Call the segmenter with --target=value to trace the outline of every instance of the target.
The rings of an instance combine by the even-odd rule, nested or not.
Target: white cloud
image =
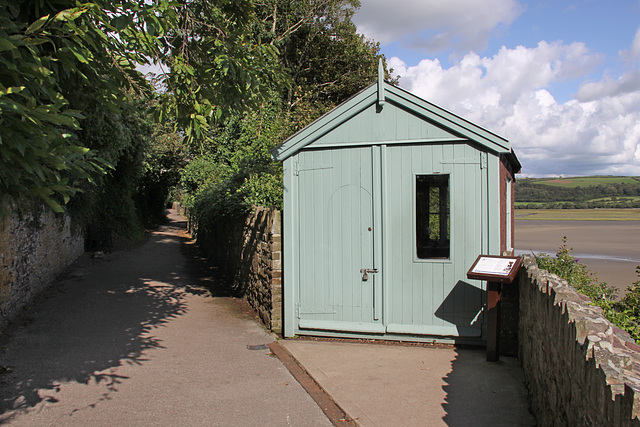
[[[513,49],[502,48],[494,57],[481,57],[474,53],[468,53],[460,61],[445,69],[437,59],[421,61],[417,66],[409,67],[399,58],[390,58],[389,65],[401,76],[400,85],[415,94],[454,112],[509,139],[524,167],[523,174],[547,175],[613,174],[640,175],[640,72],[633,69],[614,81],[605,77],[600,81],[583,84],[576,98],[564,103],[558,103],[548,90],[550,84],[582,76],[603,59],[600,55],[591,54],[583,43],[564,44],[540,42],[536,48],[517,47]]]
[[[625,94],[636,92],[640,90],[640,70],[634,70],[626,73],[619,78],[614,80],[607,77],[600,81],[596,82],[588,82],[582,85],[576,94],[576,98],[582,101],[587,101],[601,98],[609,96],[619,96]]]
[[[619,52],[619,54],[623,60],[631,62],[640,60],[640,27],[636,32],[635,36],[630,49],[628,50],[623,50]]]
[[[353,18],[360,33],[384,44],[399,41],[406,46],[432,52],[448,49],[459,51],[480,50],[486,46],[492,33],[500,24],[509,26],[522,11],[521,6],[514,0],[405,0],[401,1],[377,0],[362,0],[360,9]]]

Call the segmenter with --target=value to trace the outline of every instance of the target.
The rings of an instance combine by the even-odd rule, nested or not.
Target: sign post
[[[488,294],[487,303],[488,320],[487,329],[487,361],[495,362],[499,360],[499,342],[500,320],[500,302],[503,284],[510,284],[515,280],[523,260],[519,257],[479,255],[467,273],[467,278],[487,281],[487,290]]]

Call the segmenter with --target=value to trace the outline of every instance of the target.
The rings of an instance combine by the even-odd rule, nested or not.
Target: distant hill
[[[640,208],[640,177],[602,176],[590,176],[586,177],[540,178],[517,178],[515,186],[515,202],[516,208],[536,209],[575,209],[598,208]]]

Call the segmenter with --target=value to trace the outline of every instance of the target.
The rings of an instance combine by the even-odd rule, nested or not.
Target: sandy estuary
[[[595,273],[599,279],[620,290],[624,290],[632,283],[639,280],[635,272],[636,266],[640,265],[640,221],[571,221],[515,220],[515,246],[517,254],[528,253],[532,251],[536,253],[543,252],[554,255],[562,242],[563,235],[567,237],[567,246],[573,249],[572,254]]]

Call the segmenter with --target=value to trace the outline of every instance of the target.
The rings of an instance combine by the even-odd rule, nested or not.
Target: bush
[[[573,248],[567,248],[567,238],[565,235],[562,239],[562,244],[554,257],[544,254],[537,255],[536,259],[539,267],[564,279],[579,292],[589,297],[594,305],[601,307],[606,318],[614,324],[629,333],[636,342],[640,344],[640,280],[635,282],[627,288],[627,292],[620,301],[616,301],[615,289],[600,281],[590,272],[584,264],[579,263],[579,259],[575,258],[571,253]],[[640,278],[640,266],[637,266],[636,272]]]
[[[274,146],[282,141],[290,131],[288,117],[280,108],[276,97],[272,105],[266,105],[262,110],[246,113],[228,118],[214,133],[207,147],[197,148],[198,152],[182,171],[180,183],[180,202],[190,209],[190,214],[199,229],[205,231],[221,220],[242,215],[252,209],[253,206],[276,207],[282,210],[282,164],[272,161],[270,153]]]
[[[640,280],[638,280],[629,286],[623,298],[618,302],[614,304],[614,311],[611,313],[613,318],[612,322],[626,331],[635,339],[637,343],[640,342]],[[636,266],[636,273],[640,279],[640,266]]]

